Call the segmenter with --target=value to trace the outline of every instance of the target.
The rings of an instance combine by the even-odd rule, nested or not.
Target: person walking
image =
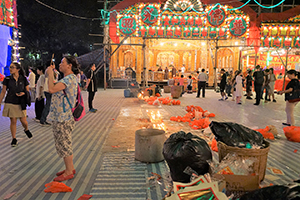
[[[228,98],[226,95],[225,90],[227,77],[226,76],[225,70],[222,68],[220,72],[221,76],[220,75],[219,80],[221,80],[220,85],[221,99],[218,100],[220,101],[227,100]]]
[[[196,98],[199,98],[200,96],[201,88],[202,90],[202,97],[205,98],[205,94],[206,82],[208,81],[208,77],[206,73],[205,74],[205,69],[202,69],[200,74],[199,74],[197,78],[198,80],[198,90]],[[199,73],[198,71],[197,73]]]
[[[2,116],[10,118],[10,127],[12,138],[11,146],[14,147],[18,145],[16,137],[17,123],[17,119],[19,119],[24,129],[24,131],[28,138],[32,138],[32,134],[28,128],[28,123],[26,117],[26,104],[24,109],[22,104],[30,99],[29,88],[29,84],[25,76],[24,71],[18,63],[12,62],[9,68],[11,75],[6,77],[3,82],[3,88],[0,95],[0,111],[1,109],[1,103],[6,93],[4,106]]]
[[[34,102],[36,98],[36,91],[35,86],[36,76],[31,67],[29,67],[29,77],[28,75],[29,89],[30,93],[31,101]]]
[[[57,181],[63,181],[68,180],[74,178],[75,171],[73,161],[73,157],[72,138],[71,134],[75,127],[75,121],[71,109],[70,104],[75,106],[77,94],[78,83],[76,75],[79,71],[78,62],[74,56],[65,56],[62,60],[59,66],[59,71],[63,73],[64,77],[55,84],[54,83],[54,71],[52,66],[49,66],[46,71],[46,73],[48,76],[48,83],[49,91],[52,95],[51,107],[51,111],[49,115],[49,119],[52,120],[52,124],[54,139],[56,150],[58,155],[63,158],[65,166],[65,170],[61,171],[57,173],[57,177],[52,180]],[[65,96],[69,99],[70,105],[69,104]]]
[[[288,101],[291,100],[291,95],[296,92],[294,91],[297,89],[299,90],[300,88],[300,84],[296,74],[297,74],[295,70],[289,70],[287,73],[287,77],[291,80],[287,85],[284,91],[279,91],[278,94],[280,95],[285,94],[286,107],[285,110],[287,118],[287,119],[286,123],[282,123],[283,125],[288,126],[295,126],[294,111],[295,106],[297,105],[299,101],[293,102]],[[299,93],[299,91],[297,92]]]
[[[235,88],[236,88],[235,94],[236,98],[236,103],[238,104],[242,104],[241,101],[241,100],[243,93],[243,81],[242,72],[240,69],[237,73],[236,79],[235,80],[236,84]]]
[[[172,77],[176,77],[177,70],[176,70],[175,66],[172,66]]]
[[[227,78],[226,91],[228,97],[232,97],[231,93],[232,85],[233,73],[232,69],[228,74]]]
[[[193,76],[189,75],[187,81],[187,93],[192,94],[193,93],[192,90],[192,81],[193,83],[192,77]]]
[[[49,91],[48,83],[49,78],[48,74],[45,74],[44,92],[45,98],[46,98],[46,102],[40,119],[40,125],[43,126],[48,126],[52,125],[48,122],[47,121],[47,117],[50,111],[50,107],[51,103],[52,95]],[[57,73],[54,73],[53,76],[53,80],[51,76],[51,78],[55,83],[57,79]],[[55,64],[53,63],[49,65],[54,71],[55,69]]]
[[[97,81],[95,72],[96,68],[95,64],[94,63],[90,65],[90,70],[87,75],[87,82],[86,86],[85,86],[88,91],[88,101],[89,111],[94,113],[98,110],[94,108],[93,107],[93,102],[95,94],[97,91]]]
[[[86,88],[85,87],[87,80],[87,78],[83,71],[81,69],[80,71],[81,79],[80,77],[81,82],[80,83],[82,88]]]
[[[262,100],[263,98],[263,94],[265,89],[265,103],[266,103],[271,100],[268,99],[269,89],[270,77],[269,73],[269,69],[265,69],[264,72],[264,83],[262,87],[261,98]]]
[[[264,74],[261,69],[260,65],[257,65],[255,69],[255,71],[253,75],[254,81],[254,87],[256,95],[256,103],[253,105],[259,105],[260,103],[261,97],[261,93],[262,87],[264,83]]]
[[[246,99],[252,100],[251,94],[252,92],[252,83],[253,79],[252,74],[252,70],[248,70],[248,74],[246,78],[246,91],[247,95]]]
[[[44,68],[42,67],[38,67],[37,69],[37,73],[39,76],[39,78],[37,82],[36,91],[35,109],[35,111],[36,117],[32,119],[37,122],[40,122],[41,117],[44,107],[44,103],[45,95],[43,91],[45,82]]]
[[[270,68],[270,73],[269,77],[270,75],[269,90],[269,98],[271,101],[271,95],[274,103],[275,102],[276,102],[274,93],[274,89],[276,78],[275,74],[274,73],[273,68]]]

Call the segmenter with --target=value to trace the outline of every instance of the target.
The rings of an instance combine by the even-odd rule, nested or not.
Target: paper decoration
[[[214,7],[208,12],[207,17],[209,23],[213,26],[219,26],[224,22],[226,17],[226,13],[224,9],[219,6],[216,6]]]
[[[120,32],[126,35],[130,35],[134,33],[136,30],[136,19],[134,17],[130,16],[125,16],[121,18],[120,17],[119,24],[119,28]]]
[[[230,23],[229,30],[232,35],[235,36],[239,37],[245,34],[247,30],[247,25],[246,21],[242,18],[235,18],[237,19],[233,19]]]

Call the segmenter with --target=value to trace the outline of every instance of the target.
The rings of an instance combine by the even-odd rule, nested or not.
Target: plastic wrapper
[[[52,181],[52,182],[45,184],[46,190],[45,188],[44,192],[48,193],[52,192],[50,193],[66,192],[72,192],[72,188],[68,187],[68,186],[61,182]]]
[[[247,193],[240,197],[240,200],[299,200],[300,198],[300,186],[296,184],[294,184],[289,186],[277,185],[263,188]]]
[[[252,158],[242,159],[244,158],[238,156],[235,154],[227,154],[225,158],[220,162],[222,163],[215,163],[210,161],[209,163],[212,170],[213,174],[225,174],[244,175],[250,175],[254,173],[252,166],[257,159],[256,158]]]
[[[215,200],[228,200],[228,199],[224,193],[220,192],[219,191],[217,182],[213,182],[211,183],[205,183],[199,184],[195,186],[186,187],[176,192],[171,196],[167,198],[164,199],[168,200]]]
[[[228,122],[218,122],[212,121],[209,126],[217,141],[220,141],[224,143],[229,146],[238,147],[244,147],[240,145],[248,143],[252,146],[264,147],[263,146],[263,141],[264,139],[262,135],[258,132],[242,125],[236,123]]]
[[[191,167],[195,171],[196,171],[198,175],[203,175],[209,172],[209,165],[207,161],[212,159],[212,154],[209,146],[206,141],[190,133],[186,133],[181,131],[171,135],[164,143],[163,152],[164,157],[170,169],[172,180],[179,182],[186,183],[190,182],[190,175],[183,173],[187,166]]]
[[[269,131],[271,130],[269,126],[267,126],[263,129],[256,129],[256,131],[260,132],[263,136],[266,140],[267,139],[274,140],[275,138],[272,132]]]

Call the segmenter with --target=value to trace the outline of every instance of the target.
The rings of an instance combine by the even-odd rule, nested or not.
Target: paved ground
[[[268,169],[263,185],[288,183],[294,179],[299,179],[300,171],[298,161],[300,157],[300,152],[293,153],[295,149],[300,150],[300,144],[287,141],[284,136],[281,123],[285,121],[286,117],[284,112],[285,104],[282,96],[277,96],[277,103],[270,102],[259,106],[254,106],[252,101],[243,99],[243,105],[238,105],[229,100],[222,102],[218,100],[220,94],[211,90],[207,91],[206,98],[195,99],[196,94],[187,94],[180,98],[182,106],[162,106],[156,107],[145,104],[134,98],[123,98],[123,90],[101,90],[96,94],[95,107],[99,109],[97,113],[89,113],[77,124],[73,134],[74,162],[77,173],[74,179],[64,182],[74,190],[70,193],[49,194],[43,192],[45,184],[51,182],[56,172],[63,169],[63,162],[56,154],[53,140],[51,127],[42,127],[30,119],[34,117],[33,105],[28,111],[29,126],[34,136],[31,140],[27,139],[18,122],[17,135],[19,146],[15,148],[10,147],[11,138],[9,128],[9,119],[0,116],[0,200],[9,194],[15,194],[9,199],[77,199],[83,194],[92,194],[94,199],[161,199],[166,194],[169,184],[168,168],[165,162],[150,164],[143,163],[134,160],[134,153],[135,131],[146,125],[141,119],[147,117],[146,110],[158,110],[162,113],[164,121],[168,127],[167,135],[181,130],[188,131],[203,137],[202,132],[191,129],[187,123],[180,123],[169,121],[170,116],[185,115],[184,107],[188,105],[198,105],[216,114],[215,121],[227,121],[236,122],[252,128],[263,128],[267,125],[273,125],[277,127],[280,138],[271,142],[271,147],[268,159],[268,166],[283,170],[284,175],[274,175]],[[154,173],[162,174],[163,178],[159,183],[149,178]],[[300,126],[300,110],[298,105],[295,110],[296,125]],[[85,91],[83,99],[87,99]]]

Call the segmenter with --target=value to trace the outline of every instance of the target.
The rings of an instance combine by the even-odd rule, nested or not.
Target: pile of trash
[[[173,116],[169,119],[172,121],[181,122],[189,122],[189,126],[194,129],[203,129],[208,127],[210,123],[209,121],[209,117],[215,117],[215,114],[203,109],[199,106],[196,106],[192,105],[190,106],[186,106],[185,110],[188,112],[187,114],[182,117],[183,116]]]

